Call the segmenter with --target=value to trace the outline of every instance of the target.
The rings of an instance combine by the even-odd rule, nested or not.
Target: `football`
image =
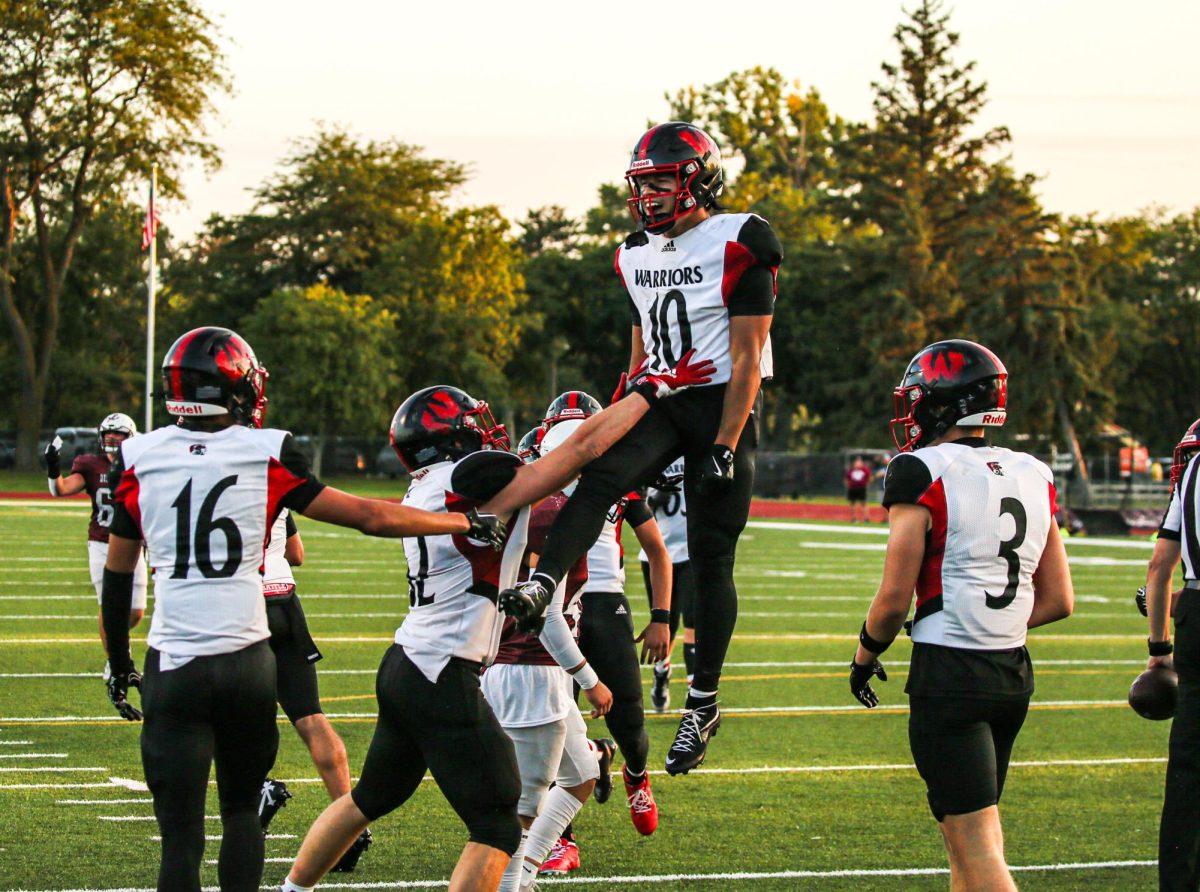
[[[1178,677],[1174,670],[1159,666],[1144,670],[1133,682],[1130,688],[1128,698],[1130,706],[1143,718],[1157,721],[1171,718],[1175,711],[1178,687]]]

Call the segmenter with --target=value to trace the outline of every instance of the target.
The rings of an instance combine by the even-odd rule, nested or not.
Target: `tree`
[[[104,3],[7,0],[0,7],[4,26],[0,33],[0,306],[16,351],[19,390],[17,466],[32,469],[60,327],[62,291],[81,238],[100,200],[148,176],[152,161],[162,165],[164,193],[177,189],[170,172],[187,156],[215,165],[216,149],[201,138],[212,92],[228,89],[212,21],[190,0],[110,0]]]
[[[315,438],[314,473],[320,475],[324,448],[329,436],[379,434],[386,430],[397,399],[394,353],[391,349],[397,317],[369,296],[352,296],[321,284],[302,290],[284,289],[261,300],[243,327],[246,338],[270,373],[268,393],[271,425],[313,432]]]
[[[256,190],[257,204],[251,213],[233,217],[213,216],[184,261],[171,270],[167,280],[189,297],[194,318],[211,317],[216,308],[224,318],[237,319],[252,312],[257,301],[280,289],[324,284],[351,293],[363,293],[366,273],[379,263],[385,248],[411,235],[417,222],[444,209],[447,197],[466,179],[462,166],[453,162],[422,157],[420,148],[393,140],[362,142],[338,128],[322,128],[312,137],[296,141],[280,172]]]

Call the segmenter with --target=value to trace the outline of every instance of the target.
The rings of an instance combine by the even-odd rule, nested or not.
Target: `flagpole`
[[[156,208],[157,164],[153,164],[150,189],[150,201],[147,212],[151,217],[151,235],[149,247],[148,300],[146,358],[145,405],[145,414],[144,433],[152,430],[153,405],[152,398],[154,375],[155,311],[156,294],[157,234],[153,219]]]

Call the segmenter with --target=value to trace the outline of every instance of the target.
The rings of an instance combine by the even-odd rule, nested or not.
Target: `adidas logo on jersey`
[[[628,612],[625,607],[624,604],[620,604],[615,611],[615,615],[627,615]]]
[[[675,252],[676,250],[674,245],[673,240],[666,242],[659,252]]]

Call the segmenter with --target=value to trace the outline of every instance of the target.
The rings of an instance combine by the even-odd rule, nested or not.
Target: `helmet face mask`
[[[458,459],[482,449],[509,450],[510,442],[504,426],[496,422],[486,402],[477,400],[457,387],[438,385],[418,391],[407,398],[394,414],[389,434],[391,444],[401,462],[410,473],[437,462]]]
[[[230,329],[209,326],[192,330],[181,336],[167,352],[162,368],[166,408],[169,413],[184,418],[204,418],[230,414],[235,423],[260,428],[265,419],[267,400],[265,393],[268,374],[246,341]]]
[[[954,426],[969,428],[1003,426],[1006,420],[1007,372],[1002,362],[984,346],[967,340],[948,340],[934,343],[921,350],[909,364],[900,385],[893,390],[894,416],[891,422],[892,436],[899,451],[906,452],[927,446]]]
[[[1197,419],[1187,430],[1173,451],[1173,459],[1170,471],[1170,481],[1172,492],[1182,476],[1184,470],[1194,454],[1200,449],[1200,419]]]
[[[131,417],[123,413],[111,413],[105,417],[97,427],[97,437],[99,446],[102,452],[112,458],[118,451],[122,442],[138,433],[136,424]]]
[[[724,185],[720,151],[715,142],[701,129],[685,122],[667,122],[644,133],[635,147],[625,176],[631,196],[626,203],[634,220],[642,229],[657,234],[667,232],[682,218],[698,210],[713,207],[723,191]],[[662,191],[669,178],[673,187]],[[645,183],[649,179],[654,179],[656,183]]]

